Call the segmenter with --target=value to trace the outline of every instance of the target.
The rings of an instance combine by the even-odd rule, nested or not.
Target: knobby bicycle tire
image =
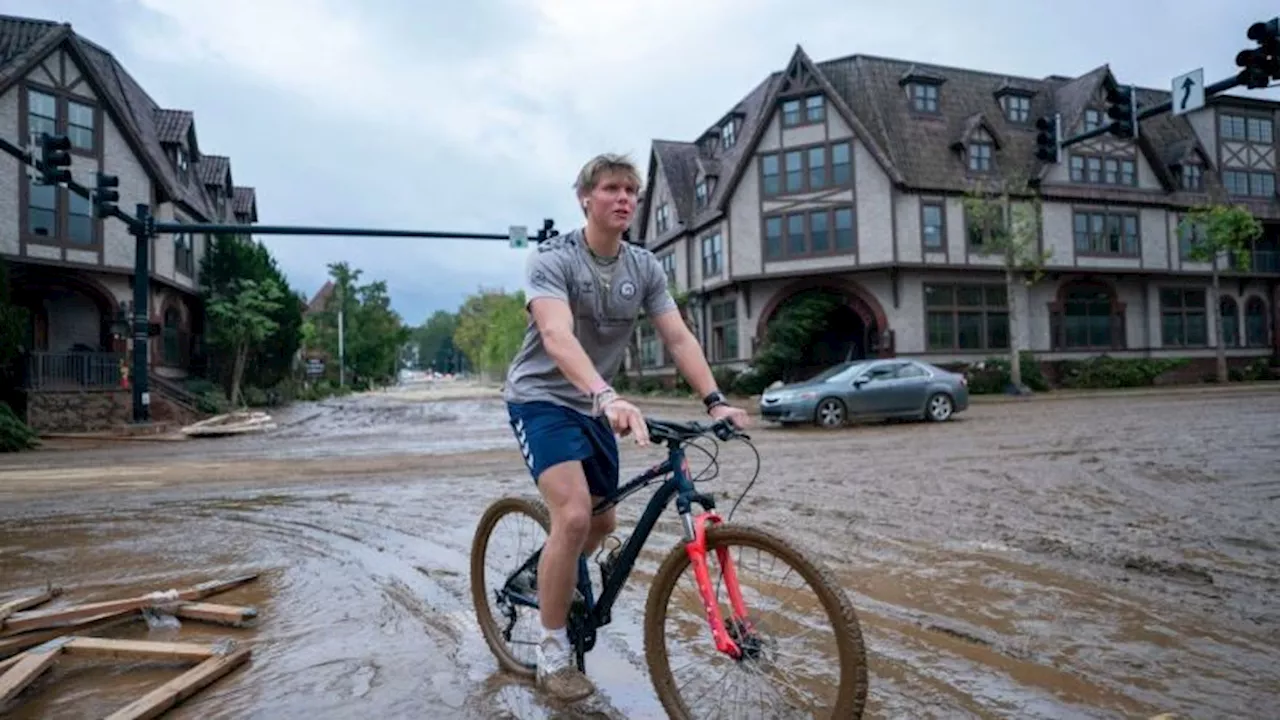
[[[489,609],[490,595],[485,586],[485,553],[493,527],[505,516],[514,513],[522,513],[531,517],[549,534],[550,530],[550,515],[545,505],[541,501],[517,497],[508,497],[496,501],[487,508],[481,517],[472,542],[470,564],[472,602],[483,637],[503,669],[523,678],[530,679],[535,676],[536,668],[521,662],[513,656],[502,637],[501,630]],[[516,562],[523,562],[525,558],[518,558]],[[514,571],[514,566],[505,572]]]
[[[706,546],[708,558],[715,557],[715,547],[741,545],[771,552],[790,563],[808,584],[815,589],[835,631],[841,666],[839,693],[831,717],[846,720],[862,717],[867,697],[868,683],[864,643],[854,607],[828,568],[815,562],[789,542],[762,529],[725,523],[706,528]],[[657,571],[648,594],[644,622],[645,652],[647,666],[656,693],[668,715],[675,720],[687,720],[692,717],[672,675],[665,643],[665,617],[668,600],[678,580],[691,562],[681,541],[669,553]],[[704,642],[712,643],[708,632]]]

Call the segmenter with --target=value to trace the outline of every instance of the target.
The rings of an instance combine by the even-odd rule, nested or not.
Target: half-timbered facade
[[[1280,104],[1222,95],[1194,114],[1145,119],[1137,141],[1106,135],[1069,147],[1056,165],[1035,159],[1035,119],[1059,112],[1067,137],[1105,122],[1105,82],[1115,81],[1106,65],[1079,77],[1026,78],[861,55],[814,63],[799,46],[784,70],[771,74],[692,142],[653,141],[637,238],[660,258],[674,287],[690,293],[691,314],[714,364],[746,367],[780,307],[803,290],[827,290],[845,299],[840,336],[827,339],[836,358],[907,354],[941,362],[973,361],[1005,352],[1014,334],[1044,361],[1098,355],[1211,357],[1218,327],[1238,362],[1276,353],[1280,268],[1280,202],[1276,199],[1276,117]],[[1042,194],[1039,247],[1051,253],[1044,277],[1016,291],[1017,322],[1010,323],[1001,259],[983,253],[981,229],[965,214],[963,195],[983,182],[1030,177]],[[1186,258],[1194,237],[1179,230],[1182,213],[1211,199],[1246,205],[1265,225],[1247,271],[1222,258],[1223,292],[1219,308],[1209,308],[1209,265]],[[636,364],[644,373],[672,369],[652,333],[642,327]],[[1167,99],[1168,92],[1138,89],[1142,107]]]
[[[76,34],[70,25],[26,18],[0,17],[0,136],[21,146],[37,147],[41,133],[64,134],[72,140],[72,174],[78,183],[92,188],[98,171],[119,176],[120,207],[129,212],[144,202],[160,220],[184,222],[220,221],[249,224],[258,220],[254,189],[235,185],[230,158],[204,152],[193,112],[160,107],[109,51]],[[8,155],[0,154],[0,251],[9,269],[13,301],[29,310],[30,321],[23,347],[29,353],[28,378],[33,390],[118,385],[130,334],[127,323],[132,315],[135,241],[121,221],[93,217],[90,202],[65,189],[32,182],[27,168]],[[200,335],[199,269],[209,238],[199,234],[185,233],[155,238],[151,249],[149,315],[159,331],[152,340],[151,357],[157,376],[184,375]]]

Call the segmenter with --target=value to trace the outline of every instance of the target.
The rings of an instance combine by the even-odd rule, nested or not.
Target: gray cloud
[[[236,183],[257,187],[262,223],[502,232],[512,223],[535,227],[547,216],[564,228],[580,221],[569,185],[581,161],[601,150],[629,152],[644,165],[650,138],[693,139],[767,74],[783,66],[798,42],[817,60],[855,53],[882,55],[1024,75],[1079,74],[1108,61],[1122,81],[1166,88],[1172,76],[1202,65],[1210,82],[1232,73],[1248,24],[1277,14],[1267,0],[1136,2],[1081,0],[1066,6],[1045,3],[917,1],[878,5],[837,0],[657,0],[627,5],[586,0],[488,0],[471,4],[383,0],[363,6],[336,0],[114,0],[66,0],[0,0],[0,12],[71,21],[77,31],[111,50],[162,105],[193,110],[203,150],[231,156]],[[291,237],[266,239],[296,287],[309,295],[324,281],[326,263],[346,259],[372,279],[387,279],[396,309],[415,324],[438,308],[452,308],[479,285],[517,287],[524,256],[496,242]]]

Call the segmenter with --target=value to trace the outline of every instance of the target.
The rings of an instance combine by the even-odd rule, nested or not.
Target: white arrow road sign
[[[1172,85],[1172,114],[1179,115],[1197,110],[1205,106],[1205,97],[1204,74],[1203,67],[1173,78]]]

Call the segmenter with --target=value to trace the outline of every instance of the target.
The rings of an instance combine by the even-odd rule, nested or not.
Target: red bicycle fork
[[[743,653],[741,648],[728,632],[712,585],[707,561],[706,530],[708,523],[717,525],[723,522],[717,513],[711,511],[701,513],[693,517],[685,514],[684,521],[687,541],[684,547],[691,561],[707,619],[717,650],[735,659],[740,659]],[[727,588],[734,621],[738,627],[749,628],[746,609],[739,584],[734,563],[727,547],[717,547],[716,551],[722,577]]]

